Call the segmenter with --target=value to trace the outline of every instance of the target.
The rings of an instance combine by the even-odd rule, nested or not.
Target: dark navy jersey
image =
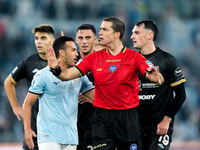
[[[162,120],[166,114],[166,113],[170,107],[171,104],[173,99],[173,92],[172,87],[180,84],[186,81],[186,80],[181,70],[181,68],[176,58],[175,58],[170,54],[164,51],[159,48],[156,48],[156,51],[150,54],[144,56],[146,59],[154,64],[154,66],[159,66],[159,70],[160,72],[163,76],[165,80],[163,84],[159,86],[151,82],[140,74],[138,75],[139,77],[139,94],[140,104],[138,108],[138,110],[140,117],[142,128],[144,130],[152,128],[157,126]],[[170,125],[171,126],[173,126],[173,120]]]
[[[22,79],[27,79],[28,81],[29,87],[30,85],[34,75],[41,69],[47,66],[48,65],[47,61],[40,58],[38,53],[36,54],[34,54],[20,62],[11,73],[13,82],[16,83],[20,81]],[[36,123],[36,119],[38,111],[38,101],[36,101],[32,107],[31,118],[31,127],[33,131],[37,133]]]
[[[92,104],[88,103],[83,103],[85,104],[79,104],[78,107],[78,127],[79,131],[81,129],[88,130],[86,129],[91,129],[91,125],[93,116],[94,108]],[[91,71],[86,74],[86,75],[88,78],[93,84],[94,86],[94,78],[92,73]],[[79,62],[83,59],[80,57],[80,53],[79,52],[79,56],[78,58]]]
[[[12,73],[12,78],[13,78],[15,82],[17,82],[22,79],[24,78],[28,80],[28,81],[30,85],[32,80],[35,73],[36,73],[41,69],[47,66],[48,65],[47,61],[40,58],[39,55],[40,54],[34,54],[32,55],[26,59],[25,59],[18,64],[12,72],[11,75]]]

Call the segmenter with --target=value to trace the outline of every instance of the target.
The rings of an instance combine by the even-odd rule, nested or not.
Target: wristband
[[[160,86],[161,84],[161,80],[159,78],[159,82],[156,83],[156,85]]]
[[[59,76],[60,75],[62,70],[61,71],[60,65],[58,68],[54,69],[50,68],[49,72],[50,71],[54,74],[52,75]]]

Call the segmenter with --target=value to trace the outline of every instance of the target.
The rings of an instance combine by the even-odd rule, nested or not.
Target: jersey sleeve
[[[93,57],[92,58],[93,54],[91,54],[87,56],[80,61],[79,61],[78,65],[77,63],[75,67],[78,69],[78,70],[81,76],[86,75],[91,69],[92,61],[91,61]]]
[[[137,60],[138,64],[138,70],[140,71],[141,75],[145,76],[145,71],[146,73],[147,68],[149,68],[148,62],[146,58],[142,55],[139,53],[137,54],[139,54],[138,57],[138,62]]]
[[[184,82],[186,82],[185,76],[183,74],[180,66],[177,60],[177,58],[176,60],[173,56],[170,61],[170,65],[168,65],[168,70],[167,72],[169,73],[168,77],[170,77],[170,86],[172,87],[180,84]]]
[[[11,73],[12,78],[14,83],[17,84],[15,83],[20,82],[18,81],[22,79],[26,77],[25,76],[24,68],[25,64],[24,61],[21,61],[14,69]]]
[[[94,87],[92,83],[92,81],[91,83],[86,75],[81,78],[81,79],[83,83],[82,82],[82,87],[80,93],[85,93],[92,89],[94,89]]]
[[[46,81],[44,76],[45,75],[40,72],[42,71],[39,71],[39,72],[35,74],[33,79],[31,83],[31,86],[29,88],[29,92],[32,93],[40,95],[44,92],[45,82]]]

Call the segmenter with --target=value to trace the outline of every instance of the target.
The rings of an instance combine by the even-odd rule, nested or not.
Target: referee
[[[135,108],[139,105],[138,91],[139,91],[137,72],[141,72],[141,74],[157,84],[162,84],[163,80],[162,76],[159,72],[159,67],[156,69],[148,66],[146,59],[141,54],[130,49],[124,46],[122,42],[122,39],[125,32],[125,26],[123,22],[117,18],[113,17],[108,17],[103,19],[99,33],[100,43],[107,48],[92,53],[86,57],[76,66],[69,69],[60,70],[59,63],[56,59],[55,54],[51,47],[47,52],[48,64],[58,78],[64,80],[69,80],[80,77],[86,74],[90,71],[93,73],[95,86],[95,96],[93,104],[95,108],[92,126],[92,136],[94,149],[99,150],[115,150],[116,147],[120,149],[128,150],[131,149],[140,149],[139,117]]]

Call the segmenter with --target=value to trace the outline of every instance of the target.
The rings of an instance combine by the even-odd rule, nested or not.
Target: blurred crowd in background
[[[22,142],[24,137],[23,125],[23,121],[18,121],[17,117],[13,114],[10,104],[5,92],[3,84],[5,79],[20,61],[32,54],[37,52],[34,42],[34,35],[31,33],[33,28],[41,24],[50,24],[54,26],[56,33],[56,37],[60,36],[60,31],[64,31],[65,35],[75,37],[77,27],[84,23],[88,23],[93,24],[96,28],[98,33],[101,22],[104,17],[113,16],[120,18],[126,24],[126,31],[125,36],[123,39],[124,45],[133,49],[133,45],[130,37],[134,23],[142,19],[151,19],[158,25],[159,33],[156,43],[157,46],[174,55],[180,62],[183,72],[187,79],[186,86],[186,91],[187,97],[183,106],[176,116],[173,139],[175,141],[200,141],[200,61],[200,0],[115,0],[0,0],[0,142]],[[22,80],[16,85],[17,97],[20,105],[22,105],[28,89],[26,81]]]

